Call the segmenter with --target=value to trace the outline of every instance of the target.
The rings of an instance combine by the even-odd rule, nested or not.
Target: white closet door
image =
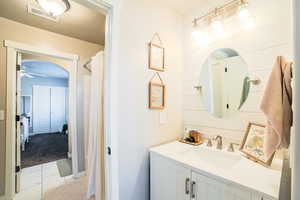
[[[50,131],[51,124],[50,123],[51,118],[50,115],[50,98],[51,94],[50,91],[50,87],[46,86],[33,86],[33,131],[35,134],[40,133],[49,133]]]
[[[226,81],[228,89],[228,103],[230,106],[228,112],[233,113],[234,113],[238,110],[241,100],[242,93],[244,85],[244,80],[247,75],[246,72],[248,70],[245,70],[243,60],[238,56],[234,57],[231,57],[226,59],[226,61],[228,69],[228,78]]]
[[[63,126],[66,122],[66,88],[62,87],[51,87],[51,132],[59,132],[61,131]]]

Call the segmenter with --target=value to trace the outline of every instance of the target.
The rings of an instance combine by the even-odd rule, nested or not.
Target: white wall
[[[21,90],[21,94],[24,95],[28,95],[32,96],[33,92],[33,85],[53,86],[62,87],[68,87],[68,79],[54,78],[43,77],[38,77],[32,78],[22,77],[21,82],[21,86],[22,86]]]
[[[269,0],[250,0],[250,8],[256,19],[256,26],[253,30],[240,32],[227,40],[219,40],[207,46],[198,46],[191,37],[191,22],[193,17],[201,15],[201,8],[195,8],[196,12],[191,13],[185,17],[185,24],[184,61],[183,102],[184,122],[184,126],[197,129],[209,136],[220,134],[226,138],[235,140],[239,143],[245,132],[248,121],[264,123],[265,119],[259,108],[260,100],[262,96],[264,87],[276,57],[281,55],[286,57],[287,59],[292,60],[293,51],[292,40],[291,0],[276,0],[276,2]],[[230,119],[218,119],[213,117],[205,111],[201,101],[201,95],[192,87],[198,84],[199,80],[201,67],[211,52],[219,48],[231,48],[237,51],[245,60],[247,64],[251,75],[256,75],[260,77],[263,82],[257,86],[252,86],[249,96],[246,102],[239,113]]]
[[[115,50],[113,53],[113,69],[110,69],[112,73],[112,99],[111,104],[113,108],[112,125],[112,130],[118,141],[118,146],[114,141],[112,145],[112,159],[118,153],[119,192],[119,198],[123,200],[149,200],[149,147],[176,139],[181,135],[182,125],[182,102],[181,97],[182,89],[182,18],[169,9],[164,6],[157,1],[147,0],[123,0],[115,9],[115,34],[113,40],[113,46]],[[148,69],[148,45],[155,31],[159,33],[166,49],[166,59],[167,71],[161,74],[167,87],[166,106],[168,117],[167,123],[163,125],[159,125],[159,111],[148,109],[148,84],[154,72]],[[115,198],[118,194],[112,193]],[[118,184],[113,184],[113,188]],[[113,172],[114,177],[117,175]]]

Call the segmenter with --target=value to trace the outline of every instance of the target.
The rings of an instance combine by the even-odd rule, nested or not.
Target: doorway
[[[20,138],[21,148],[16,147],[16,165],[21,169],[16,178],[16,200],[21,199],[28,199],[34,197],[42,196],[48,190],[62,184],[66,179],[72,175],[72,167],[71,148],[72,144],[71,135],[68,130],[69,124],[69,118],[68,114],[69,106],[69,75],[64,66],[69,66],[71,62],[44,56],[39,56],[22,53],[18,53],[17,56],[21,63],[17,67],[17,72],[16,76],[18,92],[16,102],[16,110],[20,120],[20,131],[16,130],[21,134],[15,138]],[[32,196],[28,196],[28,190],[31,190]]]
[[[16,66],[15,58],[17,53],[24,53],[35,54],[68,60],[72,63],[72,70],[74,69],[76,74],[76,69],[78,61],[78,57],[77,55],[54,51],[46,48],[40,48],[36,41],[34,42],[28,42],[28,44],[32,44],[35,46],[29,46],[25,44],[11,41],[5,41],[5,46],[7,49],[7,61],[8,69],[7,73],[8,77],[7,102],[7,128],[6,132],[14,132],[15,126],[14,119],[15,121],[15,112],[13,108],[13,103],[15,100],[13,87],[14,89],[16,87],[15,82],[15,75],[16,69],[13,68]],[[10,188],[10,186],[15,184],[15,180],[10,177],[14,174],[14,167],[15,161],[13,156],[10,156],[15,154],[15,149],[8,149],[12,146],[10,145],[15,143],[16,138],[13,134],[6,138],[7,149],[6,153],[7,157],[6,170],[7,171],[5,189],[6,197],[12,197],[14,194],[14,188]],[[107,68],[110,63],[110,33],[111,29],[110,18],[107,18],[107,32],[105,54],[106,52],[105,62]],[[110,146],[109,121],[109,117],[108,115],[110,106],[105,106],[106,118],[107,120],[105,124],[105,144],[103,147],[105,153]],[[111,7],[109,7],[109,4],[103,3],[92,3],[92,1],[81,1],[83,5],[90,4],[86,7],[93,7],[93,9],[104,9],[106,15],[111,15]],[[106,94],[104,97],[106,100],[104,104],[108,105],[109,100],[109,96],[108,92],[109,85],[108,80],[111,79],[107,76],[111,70],[105,70],[105,80]],[[107,171],[105,175],[106,184],[110,181],[109,165],[111,156],[105,154],[106,165],[105,167]],[[70,88],[70,97],[76,93],[75,88]],[[107,184],[106,191],[107,189],[106,195],[109,196],[110,184]],[[74,128],[73,124],[67,124],[70,126],[69,130],[71,133]],[[76,80],[76,78],[70,74],[70,82]],[[76,106],[76,102],[70,105],[70,110]],[[77,144],[76,138],[74,137],[72,140],[74,144]],[[58,47],[59,51],[66,51],[62,47]],[[76,164],[71,166],[76,169]],[[83,56],[83,62],[87,58]],[[74,148],[72,154],[77,150]],[[54,43],[52,47],[56,48]],[[115,150],[114,157],[117,153]],[[75,117],[71,113],[70,116]],[[19,40],[17,39],[11,38],[14,40]],[[55,43],[54,39],[51,41]],[[74,48],[70,51],[73,52]],[[8,39],[11,37],[7,37]]]
[[[11,148],[8,149],[10,154],[15,156],[8,157],[10,168],[7,168],[11,179],[9,178],[13,193],[18,193],[33,183],[37,185],[34,191],[35,195],[43,195],[44,189],[54,186],[45,185],[44,183],[50,183],[54,184],[59,183],[58,179],[53,179],[54,176],[63,178],[71,175],[78,176],[76,120],[76,90],[77,64],[78,56],[54,51],[47,51],[11,41],[5,41],[5,45],[8,49],[8,58],[7,63],[9,67],[10,80],[8,82],[8,102],[11,106],[7,116],[10,118],[8,129],[12,132],[16,133],[15,137],[8,138],[8,144]],[[65,73],[57,73],[57,70],[53,70],[53,62],[45,61],[36,58],[33,63],[38,63],[39,69],[31,69],[32,59],[22,59],[22,56],[26,57],[26,54],[45,57],[51,60],[59,59],[68,64],[64,65],[58,65],[55,67]],[[58,76],[63,76],[63,80],[49,81],[55,77],[49,77],[51,71]],[[52,68],[43,73],[41,62]],[[57,149],[59,153],[47,152],[47,148],[52,149]],[[63,175],[64,171],[69,164],[69,173]],[[22,170],[22,156],[26,164]],[[60,174],[59,170],[60,164],[64,168]],[[72,157],[71,162],[68,162],[68,157]],[[40,145],[42,140],[45,145]],[[30,149],[35,148],[38,152]],[[13,116],[17,116],[15,121]],[[15,199],[19,199],[18,194]],[[19,198],[24,199],[22,195]],[[21,178],[23,173],[24,179]]]
[[[21,77],[17,77],[17,81],[20,80],[20,95],[16,97],[21,99],[20,101],[17,99],[16,105],[20,107],[20,112],[21,130],[20,139],[21,137],[21,160],[20,165],[21,169],[59,160],[71,158],[71,140],[69,140],[68,121],[68,109],[69,111],[68,94],[69,75],[62,65],[68,65],[71,64],[62,60],[25,54],[20,54],[17,56],[21,56],[21,62],[20,73],[16,73]]]

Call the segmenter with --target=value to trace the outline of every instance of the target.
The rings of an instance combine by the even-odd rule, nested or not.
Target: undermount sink
[[[204,147],[200,147],[196,148],[190,149],[178,153],[186,159],[190,159],[196,162],[199,162],[207,164],[227,170],[231,169],[241,160],[241,156],[238,154],[234,153],[224,152],[219,150],[211,149]]]

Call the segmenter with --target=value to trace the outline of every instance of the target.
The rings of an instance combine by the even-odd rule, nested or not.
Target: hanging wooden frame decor
[[[164,70],[165,72],[165,49],[158,33],[155,33],[151,40],[151,41],[149,44],[149,69],[150,69],[163,72]],[[159,44],[155,43],[154,40],[156,37],[159,42]]]
[[[166,88],[158,72],[156,72],[152,78],[149,84],[149,109],[154,109],[163,110],[165,107],[165,102]],[[151,81],[153,80],[153,79],[156,75],[159,77],[160,81],[160,83]]]

